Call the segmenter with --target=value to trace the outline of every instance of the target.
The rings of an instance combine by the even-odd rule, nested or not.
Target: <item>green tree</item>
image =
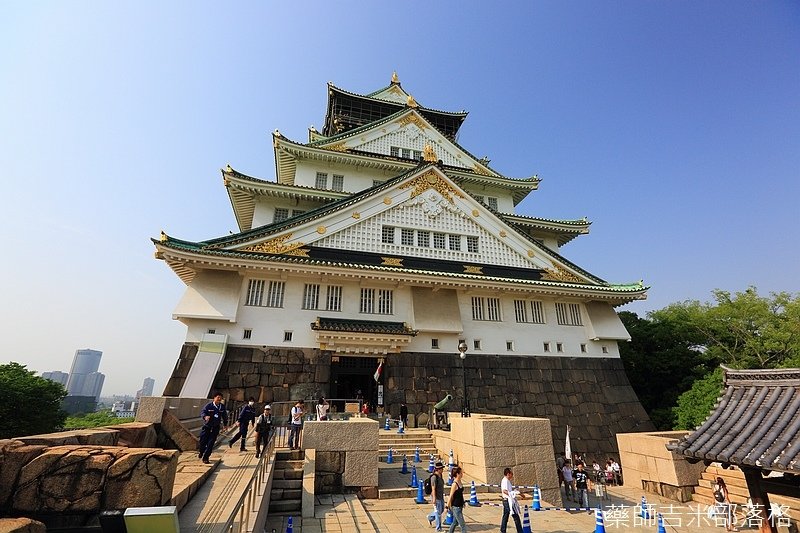
[[[64,424],[64,429],[79,429],[113,425],[130,422],[134,420],[133,418],[118,418],[109,410],[106,410],[77,416],[71,416],[67,418]]]
[[[25,366],[15,362],[0,365],[0,388],[6,396],[7,401],[0,402],[0,418],[3,422],[0,426],[0,438],[9,438],[51,432],[60,428],[67,416],[60,406],[61,401],[66,395],[66,391],[61,384],[36,376],[36,372],[27,370]]]
[[[718,368],[711,373],[695,382],[689,390],[680,395],[677,405],[674,409],[675,419],[675,429],[691,430],[702,424],[712,411],[716,402],[722,391],[723,385],[723,368]]]

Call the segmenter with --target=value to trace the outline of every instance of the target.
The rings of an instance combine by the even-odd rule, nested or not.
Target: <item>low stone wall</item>
[[[132,507],[165,505],[170,499],[175,476],[178,452],[171,450],[90,445],[61,445],[49,447],[43,444],[27,444],[19,440],[0,441],[0,513],[45,517],[49,515],[89,515],[108,510]]]
[[[454,458],[476,482],[499,484],[503,477],[504,468],[511,467],[514,471],[514,483],[520,485],[539,485],[542,499],[546,502],[558,505],[562,504],[555,463],[555,457],[550,429],[550,421],[546,419],[475,414],[468,418],[463,418],[457,413],[449,413],[451,431],[433,431],[436,446],[446,463],[451,448],[454,453]]]
[[[667,449],[666,445],[671,442],[676,442],[689,432],[686,431],[672,431],[666,432],[617,434],[617,439],[620,452],[620,461],[625,486],[639,487],[648,492],[655,493],[674,500],[684,502],[692,500],[693,488],[698,485],[698,481],[705,468],[702,462],[691,464],[683,457]]]
[[[335,493],[344,490],[370,490],[378,486],[378,422],[368,418],[352,418],[346,421],[305,422],[302,446],[307,450],[314,450],[315,463],[314,489],[317,494]]]

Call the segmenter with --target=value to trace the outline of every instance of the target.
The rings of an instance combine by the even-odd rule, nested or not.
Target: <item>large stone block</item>
[[[114,429],[119,432],[119,436],[118,445],[134,448],[155,448],[157,440],[157,434],[154,423],[134,422],[116,425],[115,424]]]
[[[128,455],[118,457],[109,467],[104,492],[103,509],[119,509],[131,507],[142,507],[167,505],[171,497],[177,465],[179,452],[171,450],[143,449],[132,449]]]
[[[119,433],[114,429],[103,427],[77,430],[70,430],[56,433],[35,435],[20,437],[17,439],[27,444],[36,444],[50,446],[73,445],[108,446],[116,446],[119,438]]]
[[[199,439],[196,437],[185,427],[181,423],[169,410],[164,410],[162,414],[161,429],[176,445],[179,451],[196,451],[199,446]]]
[[[346,452],[338,451],[324,451],[316,450],[316,472],[341,473],[344,471],[344,460]]]
[[[46,528],[44,524],[35,520],[28,518],[0,518],[0,533],[46,533]]]
[[[342,479],[343,485],[347,487],[370,487],[378,485],[378,465],[377,456],[374,451],[347,451],[345,459],[345,468]]]
[[[313,449],[320,451],[370,451],[377,456],[378,445],[378,425],[376,421],[366,418],[351,418],[350,420],[342,421],[306,422],[304,426],[303,444],[304,448]]]
[[[34,458],[39,456],[48,446],[42,445],[29,445],[17,440],[2,440],[0,443],[0,513],[6,513],[10,507],[10,499],[16,487],[19,476],[23,467]]]

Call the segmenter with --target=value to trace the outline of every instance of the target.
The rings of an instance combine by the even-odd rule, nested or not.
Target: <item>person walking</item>
[[[467,529],[463,514],[464,500],[463,492],[464,488],[462,482],[463,472],[461,467],[455,466],[452,471],[453,481],[447,505],[444,507],[452,512],[453,520],[449,528],[448,533],[454,533],[457,523],[462,533],[466,533]]]
[[[737,531],[733,522],[733,506],[730,501],[729,494],[725,481],[722,477],[717,477],[715,482],[712,488],[715,501],[715,515],[722,515],[724,518],[725,526],[727,531]]]
[[[239,440],[241,440],[240,449],[242,452],[246,451],[245,445],[248,428],[252,423],[254,425],[256,414],[254,405],[255,401],[251,396],[247,405],[244,406],[240,412],[238,419],[239,431],[234,437],[229,440],[229,448],[232,448],[233,444]]]
[[[207,464],[210,463],[209,458],[222,425],[228,425],[228,419],[227,412],[222,401],[222,394],[217,392],[214,396],[212,401],[205,405],[200,415],[203,422],[199,440],[199,451],[198,455],[202,462]]]
[[[574,502],[575,500],[573,481],[573,473],[571,461],[567,459],[564,464],[562,471],[564,480],[565,494],[565,499],[572,499]]]
[[[581,507],[587,509],[590,513],[594,510],[589,509],[588,496],[588,490],[592,488],[592,484],[588,472],[585,471],[583,462],[579,462],[577,465],[577,469],[573,473],[576,491],[577,501]]]
[[[431,490],[434,508],[427,518],[430,524],[435,523],[436,531],[442,531],[441,517],[444,512],[444,481],[442,475],[444,466],[441,461],[437,461],[434,466],[434,473],[430,476]]]
[[[264,412],[255,420],[255,444],[256,450],[255,457],[259,458],[261,454],[261,449],[262,443],[266,451],[273,424],[273,419],[271,411],[271,406],[267,404],[264,407]]]
[[[504,476],[501,482],[501,490],[503,501],[503,513],[500,526],[500,533],[506,533],[509,516],[513,517],[517,533],[523,533],[519,510],[519,505],[516,501],[516,496],[522,496],[520,492],[514,489],[512,481],[514,475],[512,469],[508,467],[504,469]]]
[[[401,404],[400,409],[400,419],[403,423],[404,427],[408,427],[408,409],[407,405],[405,401],[404,400]]]
[[[303,420],[303,416],[305,413],[303,400],[298,400],[295,405],[291,410],[291,417],[289,441],[289,446],[291,450],[300,450],[300,440]]]

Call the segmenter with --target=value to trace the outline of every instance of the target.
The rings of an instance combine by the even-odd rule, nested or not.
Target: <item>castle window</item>
[[[496,211],[498,210],[498,199],[494,197],[487,197],[486,200],[486,204],[491,208]]]
[[[246,301],[245,305],[250,306],[261,306],[263,296],[265,281],[253,279],[249,281]]]
[[[472,316],[473,320],[484,320],[485,313],[484,309],[485,307],[484,298],[480,297],[472,297]]]
[[[550,343],[548,342],[544,342],[543,345],[543,349],[545,353],[551,352],[550,351]]]
[[[283,307],[284,294],[285,288],[285,282],[281,281],[270,281],[267,296],[267,300],[266,307]]]
[[[433,233],[433,244],[434,248],[441,249],[445,249],[445,242],[446,244],[445,234],[439,233]]]
[[[558,353],[563,353],[563,343],[559,343],[561,342],[557,343],[556,344],[556,349]]]
[[[251,339],[252,334],[252,330],[250,329],[244,329],[243,332],[243,339]]]
[[[608,347],[606,346],[602,346],[602,353],[604,354],[608,354]]]
[[[500,302],[499,298],[487,298],[487,320],[492,321],[501,321]]]
[[[430,231],[417,231],[417,246],[426,248],[430,247]]]
[[[530,302],[532,314],[531,318],[531,322],[539,324],[545,324],[546,322],[543,302],[538,300],[534,300]]]
[[[437,338],[432,338],[431,341],[431,348],[434,349],[439,349],[439,339]]]
[[[390,155],[394,157],[399,157],[400,153],[399,154],[400,151],[399,147],[393,146],[391,146],[390,149]]]
[[[284,331],[284,342],[291,342],[293,338],[293,331]]]
[[[395,228],[391,226],[382,226],[382,243],[389,244],[394,244],[395,240]]]
[[[422,152],[417,150],[413,150],[414,158],[416,161],[422,160]]]
[[[513,341],[506,341],[506,347],[507,351],[514,351],[514,345]]]
[[[380,314],[393,314],[393,290],[378,290],[377,313]]]
[[[474,339],[473,342],[473,349],[476,350],[481,350],[481,340],[479,339]]]
[[[361,288],[360,313],[369,314],[393,314],[393,291],[389,289],[375,289]]]
[[[327,295],[326,302],[327,300],[326,310],[331,311],[341,311],[342,290],[342,286],[334,286],[332,285],[327,287]]]
[[[448,234],[449,248],[450,250],[461,251],[461,237],[462,236],[458,235]]]
[[[556,311],[557,323],[560,325],[579,326],[583,325],[579,304],[575,303],[570,303],[556,302]]]
[[[401,244],[404,245],[413,246],[414,242],[414,230],[410,229],[403,228],[401,231]]]
[[[343,191],[343,184],[344,176],[342,175],[338,175],[334,174],[332,177],[332,190],[335,191]]]
[[[587,346],[584,342],[584,344],[581,344],[580,347],[581,353],[587,353]]]
[[[327,181],[328,177],[327,173],[317,172],[316,175],[315,188],[320,189],[327,189]]]
[[[478,236],[466,236],[467,246],[467,251],[471,253],[479,253],[478,242]]]
[[[209,334],[215,334],[216,332],[216,330],[214,329],[208,329],[207,332]]]
[[[527,308],[527,302],[524,300],[514,300],[515,317],[516,323],[524,323],[529,322]]]
[[[314,310],[318,309],[319,305],[320,284],[305,284],[304,288],[303,301],[302,309]]]
[[[411,159],[412,155],[412,153],[410,149],[403,148],[402,151],[402,157],[406,159]]]
[[[279,222],[287,219],[289,215],[289,210],[284,208],[276,208],[274,213],[273,222]]]

